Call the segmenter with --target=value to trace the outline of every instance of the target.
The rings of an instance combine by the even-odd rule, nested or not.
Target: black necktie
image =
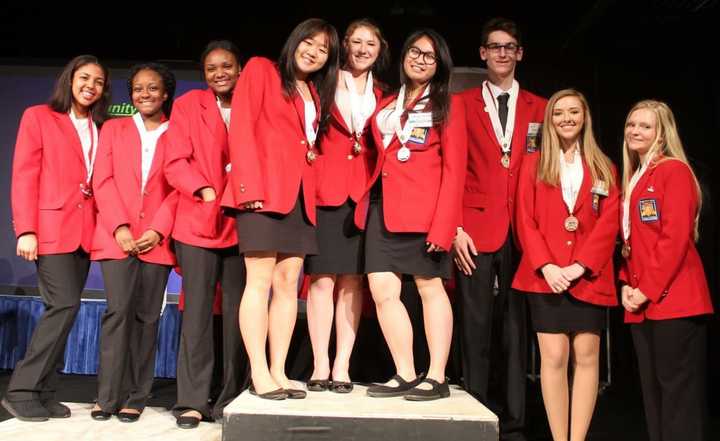
[[[501,124],[503,131],[504,135],[506,126],[508,114],[508,107],[509,93],[502,93],[497,97],[498,103],[498,113]]]

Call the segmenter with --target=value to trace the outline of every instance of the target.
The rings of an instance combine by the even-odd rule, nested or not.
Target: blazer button
[[[348,160],[352,160],[353,159],[353,155],[348,155],[347,158]]]
[[[241,193],[244,193],[245,192],[245,188],[243,187],[241,187],[240,190]]]
[[[143,219],[145,217],[144,212],[140,212],[139,215],[140,219]]]
[[[77,206],[79,209],[83,207],[83,204],[82,203],[78,203]]]
[[[567,245],[570,246],[572,245],[572,241],[567,241]]]
[[[299,142],[303,145],[307,144],[306,143],[306,141],[304,140],[302,140]]]
[[[143,190],[143,195],[148,196],[149,194],[149,193],[146,189],[144,192]]]
[[[385,177],[389,176],[388,175],[388,173],[386,172],[382,172],[382,176]]]

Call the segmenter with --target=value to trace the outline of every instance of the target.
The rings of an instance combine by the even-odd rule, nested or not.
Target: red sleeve
[[[521,250],[528,258],[533,270],[539,271],[545,264],[553,263],[553,258],[543,234],[539,229],[535,217],[535,194],[537,182],[537,161],[534,157],[526,157],[521,166],[516,195],[516,227]]]
[[[601,271],[612,257],[614,251],[619,228],[618,218],[619,216],[619,191],[614,184],[609,190],[609,196],[602,201],[601,211],[597,220],[589,236],[584,242],[583,246],[576,255],[576,259],[585,266],[588,271],[588,275],[592,277],[597,277]],[[614,181],[617,182],[617,176]]]
[[[122,225],[130,225],[130,219],[126,211],[114,178],[113,161],[113,152],[112,145],[115,129],[117,125],[112,122],[108,122],[100,133],[96,160],[93,173],[93,191],[99,214],[98,217],[106,231],[113,235],[116,229]]]
[[[17,237],[27,233],[37,233],[39,192],[39,179],[42,166],[43,144],[40,126],[34,107],[25,111],[20,122],[14,153],[11,192],[11,199],[14,230]]]
[[[183,102],[175,105],[170,117],[168,129],[165,135],[167,139],[167,146],[164,165],[164,171],[167,181],[182,194],[190,198],[195,197],[198,190],[205,187],[212,187],[208,181],[191,163],[194,153],[194,146],[189,132],[190,122],[186,107]],[[223,189],[213,189],[219,193]]]
[[[449,250],[456,233],[456,229],[459,224],[462,208],[462,200],[467,164],[467,136],[465,110],[464,104],[459,96],[452,96],[450,110],[447,122],[442,130],[441,140],[442,172],[437,204],[432,222],[427,237],[428,242],[436,244],[445,250]]]
[[[179,197],[179,192],[176,190],[168,194],[163,201],[150,224],[149,228],[161,234],[165,238],[169,237],[173,229],[174,225]]]
[[[661,300],[679,271],[693,239],[694,223],[698,208],[697,197],[697,191],[693,177],[687,165],[678,161],[670,159],[674,164],[662,164],[658,166],[669,168],[663,180],[664,195],[659,219],[661,231],[648,260],[643,263],[644,270],[639,281],[638,287],[642,293],[654,303]]]
[[[232,116],[229,131],[229,149],[232,166],[230,177],[235,202],[239,205],[252,201],[261,201],[265,200],[264,189],[264,178],[260,163],[261,149],[255,133],[257,120],[262,109],[266,89],[274,86],[279,88],[281,84],[273,85],[269,83],[270,69],[275,69],[274,65],[268,60],[261,58],[252,58],[246,65],[236,85],[232,101]]]

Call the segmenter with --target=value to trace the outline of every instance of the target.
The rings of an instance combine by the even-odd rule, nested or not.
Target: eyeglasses
[[[425,64],[432,65],[436,63],[436,55],[432,52],[425,52],[414,46],[411,46],[406,54],[412,59],[418,59],[422,54],[422,59]]]
[[[520,47],[518,44],[514,43],[498,44],[500,43],[490,43],[483,46],[489,51],[495,53],[499,53],[503,49],[510,54],[516,53]]]

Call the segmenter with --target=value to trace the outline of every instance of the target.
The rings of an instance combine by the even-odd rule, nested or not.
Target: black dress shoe
[[[92,410],[90,414],[92,419],[99,421],[105,421],[110,419],[112,415],[111,413],[103,411],[104,410]]]
[[[417,387],[413,388],[404,395],[404,399],[411,401],[429,401],[449,397],[450,393],[447,380],[441,384],[434,379],[426,378],[419,384],[426,383],[431,385],[432,389],[421,389]]]
[[[288,399],[302,399],[306,398],[307,394],[305,390],[289,388],[290,389],[284,389]]]
[[[307,388],[309,391],[318,392],[327,391],[331,386],[331,382],[329,378],[324,380],[310,379],[307,383]]]
[[[130,423],[138,421],[140,417],[140,413],[126,412],[122,412],[122,411],[117,414],[118,418],[121,422]]]
[[[192,429],[197,428],[201,419],[194,416],[176,416],[176,424],[179,428],[186,429]]]
[[[251,394],[256,396],[260,398],[272,400],[283,400],[288,398],[288,393],[282,388],[277,389],[275,390],[260,394],[257,393],[253,385],[251,384],[248,389]]]
[[[39,399],[21,400],[16,401],[3,398],[1,402],[2,406],[14,417],[22,421],[36,422],[45,421],[50,417],[48,410],[44,408]]]
[[[345,394],[349,393],[353,390],[354,386],[352,382],[337,381],[333,380],[329,390],[336,393]]]
[[[41,400],[42,405],[48,412],[50,418],[68,418],[71,416],[71,412],[69,408],[61,403],[54,399],[48,399],[46,400]]]
[[[405,381],[401,376],[396,375],[391,378],[391,380],[395,380],[398,384],[397,386],[390,386],[382,384],[378,384],[371,386],[367,389],[367,395],[371,397],[381,398],[402,396],[420,383],[423,377],[419,375],[413,380],[409,382]]]

